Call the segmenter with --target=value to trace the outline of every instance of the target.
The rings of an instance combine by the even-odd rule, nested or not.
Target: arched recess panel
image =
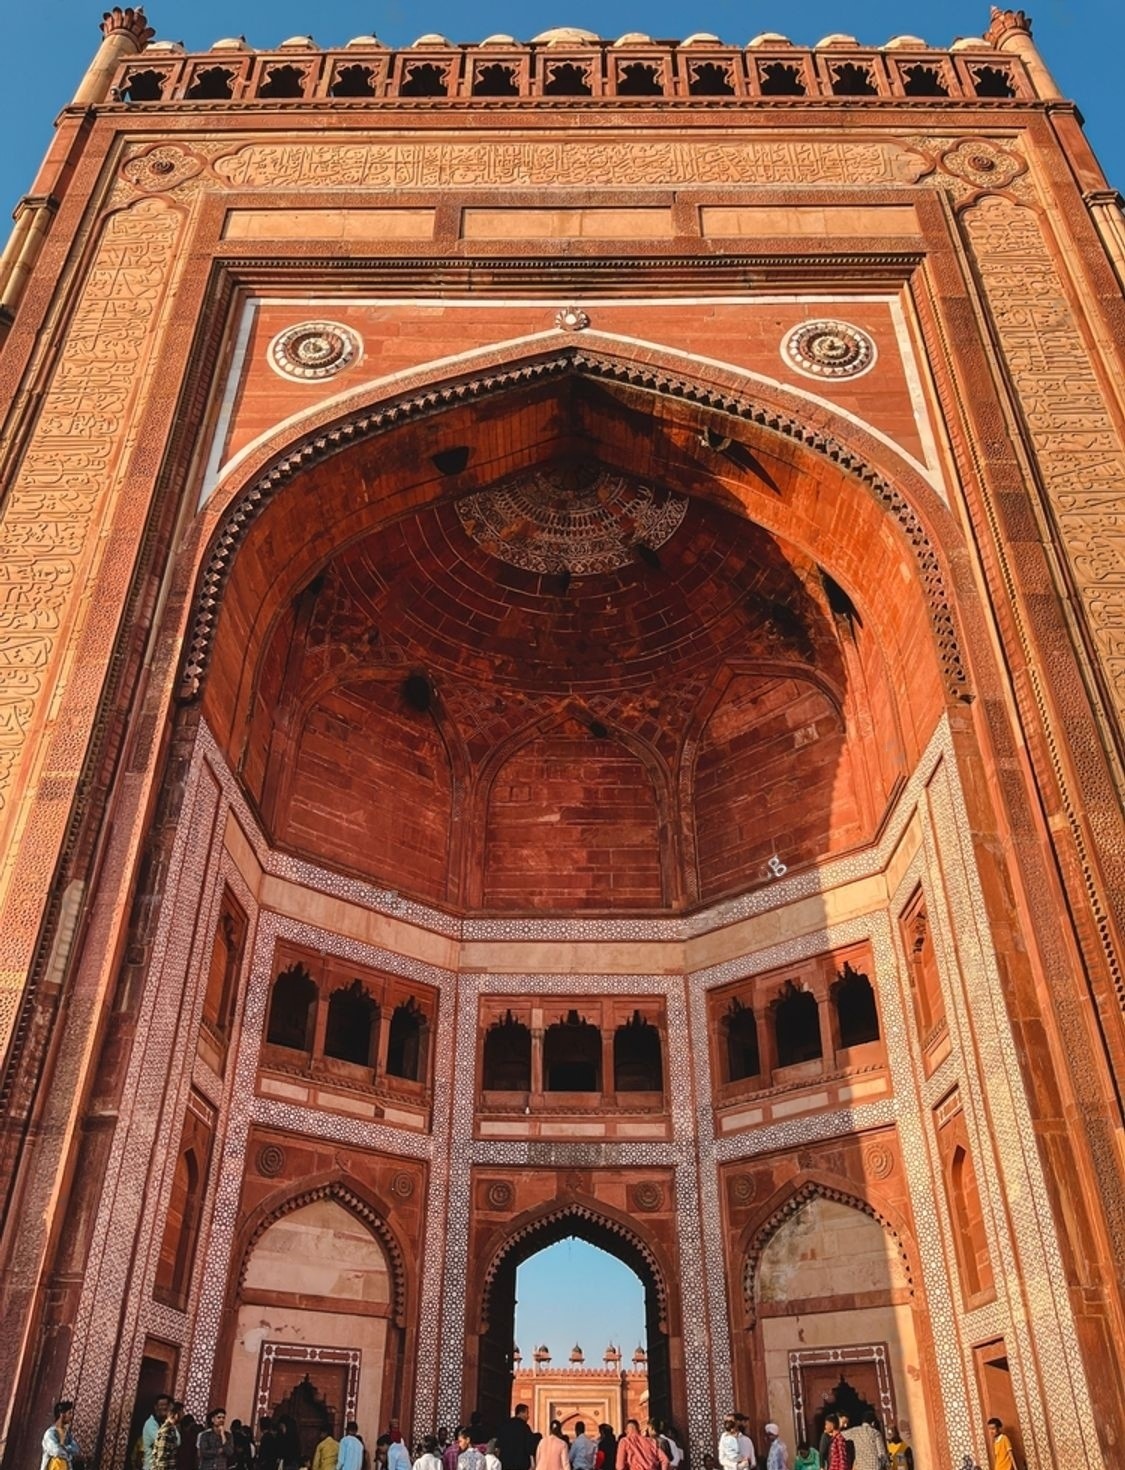
[[[448,755],[433,716],[408,707],[399,684],[370,680],[339,684],[321,695],[304,716],[292,759],[292,770],[282,776],[276,828],[279,841],[289,848],[422,899],[441,902],[446,896],[453,779]]]
[[[750,1313],[760,1335],[760,1354],[769,1416],[782,1424],[782,1438],[819,1440],[825,1411],[838,1407],[854,1415],[859,1405],[870,1404],[882,1420],[907,1424],[916,1455],[929,1457],[912,1277],[899,1240],[883,1222],[858,1204],[808,1188],[775,1215],[775,1225],[748,1266]]]
[[[657,908],[664,902],[659,807],[652,777],[638,756],[615,738],[596,738],[579,720],[573,718],[535,737],[514,752],[496,774],[489,793],[482,884],[484,906],[498,910]]]
[[[316,1414],[331,1420],[338,1436],[344,1420],[354,1412],[359,1422],[369,1425],[383,1423],[382,1389],[394,1298],[391,1267],[382,1244],[360,1219],[334,1198],[324,1197],[294,1209],[273,1222],[254,1243],[245,1265],[239,1296],[227,1400],[228,1414],[249,1421],[258,1395],[263,1393],[271,1413],[292,1397],[308,1376],[319,1405],[301,1430],[312,1442],[301,1449],[308,1457],[315,1446]]]
[[[852,760],[842,719],[828,697],[812,683],[800,679],[743,674],[733,678],[704,728],[694,772],[696,846],[701,899],[710,901],[761,879],[763,866],[777,853],[789,868],[854,845],[865,837],[852,774]]]

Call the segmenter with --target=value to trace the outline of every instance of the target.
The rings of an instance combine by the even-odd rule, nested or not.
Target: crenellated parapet
[[[937,50],[915,36],[898,36],[877,47],[863,46],[855,37],[835,33],[804,49],[778,33],[761,33],[743,46],[726,45],[717,35],[699,32],[676,43],[633,31],[613,40],[574,28],[547,30],[525,43],[501,33],[477,43],[455,43],[438,34],[424,34],[408,47],[393,51],[372,35],[357,36],[341,48],[321,49],[307,36],[293,36],[269,51],[256,51],[241,37],[219,39],[206,53],[185,54],[176,43],[148,43],[143,59],[128,58],[115,75],[111,99],[132,105],[338,103],[346,107],[393,102],[424,108],[461,103],[500,109],[530,99],[552,106],[685,104],[848,104],[861,97],[865,104],[1027,102],[1058,94],[1039,78],[1023,12],[995,11],[989,32]]]

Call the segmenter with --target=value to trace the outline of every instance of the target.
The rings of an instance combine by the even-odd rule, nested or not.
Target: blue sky
[[[516,1340],[527,1363],[537,1345],[545,1342],[551,1351],[553,1365],[566,1362],[575,1343],[582,1345],[588,1366],[600,1366],[607,1343],[614,1341],[628,1361],[638,1344],[645,1345],[643,1290],[639,1278],[616,1258],[581,1240],[570,1238],[544,1250],[523,1263],[517,1276]]]
[[[470,7],[447,0],[332,0],[320,6],[301,0],[150,0],[147,12],[161,39],[182,40],[190,50],[204,50],[217,38],[242,32],[253,46],[266,50],[289,36],[311,32],[319,45],[332,46],[372,30],[391,47],[407,44],[419,34],[435,30],[455,41],[475,41],[499,30],[523,39],[553,25],[577,25],[610,37],[634,30],[673,39],[697,30],[710,30],[732,44],[743,44],[758,31],[780,31],[799,44],[812,44],[829,32],[851,33],[864,43],[878,44],[903,31],[919,35],[935,46],[946,46],[959,35],[979,35],[988,23],[988,0],[922,0],[912,5],[893,0],[807,0],[799,7],[777,0],[747,5],[731,0],[698,0],[674,6],[659,0],[555,0],[548,6],[493,0]],[[99,42],[98,21],[110,0],[46,0],[45,5],[11,4],[5,10],[7,68],[0,103],[0,236],[4,235],[4,217],[31,186],[39,162],[48,145],[54,116],[71,96]],[[1121,71],[1125,48],[1125,0],[1028,0],[1038,43],[1063,92],[1079,101],[1091,140],[1113,185],[1125,189],[1125,133],[1120,114]]]

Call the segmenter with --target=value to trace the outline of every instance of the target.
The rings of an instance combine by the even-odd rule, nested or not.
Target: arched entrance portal
[[[875,468],[852,474],[861,457],[782,411],[677,378],[638,379],[617,358],[567,352],[548,362],[497,371],[489,388],[417,398],[385,418],[369,406],[337,432],[306,440],[216,515],[181,684],[261,824],[262,846],[443,913],[526,926],[627,917],[638,925],[702,909],[868,846],[934,730],[946,698],[964,679],[941,562],[916,509]],[[623,957],[615,982],[523,973],[524,959],[504,956],[494,995],[486,978],[457,977],[468,1032],[460,1031],[454,1149],[504,1173],[503,1188],[472,1193],[468,1280],[444,1276],[434,1425],[474,1408],[495,1422],[509,1408],[517,1269],[531,1254],[573,1235],[612,1253],[638,1274],[645,1291],[651,1413],[683,1422],[690,1397],[699,1444],[733,1392],[698,1351],[685,1366],[680,1305],[668,1282],[702,1274],[703,1201],[688,1178],[653,1189],[629,1178],[629,1167],[675,1169],[692,1126],[690,1046],[675,990]],[[342,972],[316,1023],[307,986],[299,1027],[267,1036],[257,1069],[276,1096],[290,1096],[296,1067],[326,1110],[356,1108],[352,1088],[393,1100],[386,1117],[405,1115],[407,1098],[376,1043],[382,1027],[366,1006],[363,1047],[342,1052],[332,1020],[357,982]],[[796,1022],[765,1008],[754,1074],[764,1090],[810,1083],[850,1050],[832,1029],[828,989],[795,991]],[[465,1221],[452,1210],[435,1259],[457,1261]],[[322,930],[304,942],[340,953],[335,916],[320,905]],[[722,1354],[730,1324],[712,1319],[705,1328]],[[272,957],[274,983],[290,962]],[[801,922],[816,926],[815,896]]]
[[[667,1276],[652,1247],[627,1226],[605,1214],[577,1204],[516,1227],[499,1246],[486,1279],[477,1338],[477,1387],[476,1400],[487,1423],[500,1423],[510,1412],[513,1377],[513,1355],[517,1276],[520,1266],[546,1249],[568,1239],[580,1239],[614,1257],[635,1274],[643,1286],[648,1360],[648,1410],[655,1418],[673,1418],[680,1395],[673,1393],[671,1341],[674,1326],[670,1319]],[[574,1284],[559,1280],[558,1290],[565,1293]]]

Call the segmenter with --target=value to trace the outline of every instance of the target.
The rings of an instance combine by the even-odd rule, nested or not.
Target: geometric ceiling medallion
[[[847,378],[860,376],[870,370],[876,359],[875,343],[869,335],[854,325],[836,320],[811,320],[791,329],[782,341],[781,354],[786,363],[806,376],[817,378]]]
[[[657,549],[679,528],[687,509],[687,500],[610,471],[589,460],[569,460],[536,469],[457,500],[456,509],[464,530],[483,550],[510,565],[541,574],[567,573],[577,577],[610,572],[637,562],[636,545]]]
[[[360,353],[362,346],[361,338],[352,329],[335,322],[311,321],[290,327],[277,334],[269,345],[268,360],[276,372],[289,378],[306,381],[319,380],[332,376],[346,368]]]

